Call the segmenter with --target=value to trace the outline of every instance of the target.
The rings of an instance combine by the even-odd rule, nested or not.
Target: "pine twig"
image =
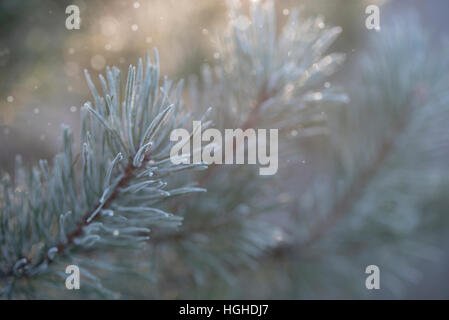
[[[71,246],[74,244],[75,239],[83,235],[83,229],[98,219],[99,215],[98,214],[92,218],[92,216],[100,207],[105,209],[109,207],[113,201],[117,199],[119,194],[119,189],[127,186],[130,180],[134,177],[134,171],[140,167],[135,167],[133,163],[133,157],[131,157],[127,165],[123,171],[123,176],[116,185],[112,193],[104,203],[98,202],[91,210],[86,213],[73,231],[67,235],[67,238],[65,242],[60,242],[53,247],[57,247],[57,254],[61,255]],[[0,278],[7,278],[15,275],[18,279],[23,276],[27,276],[24,272],[20,273],[20,271],[33,262],[31,258],[25,257],[27,263],[23,264],[14,274],[12,267],[11,270],[2,276]],[[35,265],[37,267],[45,263],[51,263],[55,260],[50,258],[47,254]],[[150,150],[149,149],[144,158],[143,163],[150,160],[149,154]]]

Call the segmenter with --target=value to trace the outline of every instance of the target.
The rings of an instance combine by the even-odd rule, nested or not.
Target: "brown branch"
[[[57,254],[62,254],[72,245],[76,239],[83,235],[85,227],[91,224],[92,222],[97,220],[102,215],[98,214],[90,220],[93,213],[101,207],[104,208],[108,208],[114,200],[116,200],[119,194],[119,189],[125,187],[134,176],[134,171],[139,168],[133,165],[133,158],[131,157],[123,172],[123,176],[116,185],[112,193],[103,204],[99,202],[89,211],[84,214],[81,220],[73,231],[66,236],[66,242],[61,241],[53,247],[57,247]],[[35,267],[39,266],[45,263],[50,263],[54,261],[47,254],[36,263]],[[0,277],[1,278],[6,278],[14,276],[17,278],[23,277],[27,277],[27,274],[23,273],[18,276],[11,270]],[[19,269],[22,270],[32,263],[32,259],[27,257],[26,258],[26,263]],[[149,152],[144,156],[144,161],[149,161]]]
[[[248,114],[248,116],[245,122],[243,123],[242,128],[243,131],[247,130],[248,128],[252,128],[256,122],[258,120],[259,116],[260,109],[264,102],[268,100],[269,97],[264,88],[260,93],[255,106]],[[199,181],[200,185],[206,182],[212,175],[214,173],[218,166],[215,164],[213,164],[208,167],[206,174],[201,177]]]
[[[392,134],[385,139],[378,152],[375,158],[368,167],[366,167],[352,183],[343,196],[338,202],[331,212],[327,214],[325,218],[314,227],[306,241],[302,243],[285,243],[266,252],[261,258],[268,259],[275,257],[277,259],[295,256],[302,256],[306,253],[307,249],[311,247],[323,237],[347,212],[349,212],[354,203],[360,196],[377,174],[393,150],[396,139],[405,129],[409,120],[409,115],[407,111],[410,111],[412,98],[417,98],[422,102],[422,96],[415,90],[411,97],[403,106],[405,117],[399,120]],[[192,234],[211,231],[214,232],[219,228],[231,223],[229,219],[221,223],[214,224],[210,230],[204,226],[195,226],[185,230],[178,234],[164,235],[156,238],[157,242],[182,240]]]
[[[326,218],[313,229],[308,239],[304,244],[306,247],[311,245],[318,241],[326,232],[329,229],[336,224],[338,220],[342,218],[347,211],[349,211],[355,201],[373,179],[390,153],[393,148],[394,143],[394,139],[388,139],[383,143],[377,156],[370,166],[360,174],[359,178],[354,181],[341,199],[334,208],[332,212],[326,216]]]
[[[256,121],[258,120],[261,106],[267,101],[270,97],[266,90],[264,85],[258,96],[256,105],[252,108],[248,114],[247,118],[241,127],[243,131],[254,126]],[[208,181],[213,175],[218,168],[218,164],[212,164],[208,166],[208,167],[205,173],[200,177],[198,181],[199,185],[202,185]],[[171,208],[170,212],[177,212],[182,202],[178,201]]]
[[[412,93],[402,107],[405,116],[398,121],[391,136],[387,137],[379,149],[377,156],[369,166],[359,175],[358,179],[354,180],[343,196],[330,213],[319,223],[314,227],[306,241],[300,244],[294,243],[289,243],[274,249],[270,254],[279,258],[294,255],[302,254],[305,249],[309,248],[320,240],[332,227],[336,225],[339,220],[350,210],[353,204],[360,196],[376,175],[386,160],[393,150],[396,139],[400,136],[405,129],[409,121],[410,115],[408,112],[412,107],[412,100],[415,98],[423,104],[425,96],[422,93],[420,87],[417,87]]]
[[[233,217],[229,217],[223,221],[216,222],[210,225],[197,225],[189,228],[185,228],[180,231],[173,233],[159,235],[151,238],[150,243],[155,244],[180,240],[187,238],[191,235],[211,230],[216,230],[222,227],[230,224],[234,221]],[[259,117],[260,108],[270,97],[268,94],[266,89],[262,89],[258,96],[256,105],[251,109],[246,120],[245,121],[242,126],[243,131],[254,126]],[[213,164],[207,168],[206,173],[199,178],[198,182],[201,186],[208,181],[213,176],[219,165]],[[176,213],[182,203],[178,200],[170,209],[171,212]]]
[[[361,172],[357,179],[354,180],[341,199],[336,205],[331,213],[327,215],[325,219],[315,226],[307,240],[303,243],[302,247],[308,247],[312,245],[322,238],[324,234],[338,222],[351,208],[353,204],[360,196],[376,175],[394,148],[394,145],[398,136],[400,136],[407,126],[410,116],[408,112],[411,107],[412,98],[421,98],[415,89],[412,94],[403,105],[401,109],[404,109],[404,117],[398,120],[391,136],[387,137],[380,147],[376,157],[366,169]]]

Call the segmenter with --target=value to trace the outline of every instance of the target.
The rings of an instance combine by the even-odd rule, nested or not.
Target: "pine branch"
[[[243,131],[244,131],[250,128],[257,128],[257,119],[258,119],[261,106],[271,97],[275,96],[277,94],[273,94],[272,96],[268,95],[264,85],[258,96],[256,104],[250,111],[246,119],[241,126]],[[201,176],[199,182],[201,186],[208,181],[207,180],[211,178],[217,168],[217,165],[213,164],[208,167],[208,168],[203,176]]]
[[[169,139],[171,131],[189,120],[190,116],[181,111],[182,105],[181,95],[182,83],[174,90],[171,82],[166,79],[159,93],[159,73],[156,54],[156,65],[152,65],[148,56],[145,71],[141,59],[137,68],[130,67],[123,89],[120,70],[107,68],[107,82],[102,75],[100,79],[105,97],[100,96],[86,71],[86,77],[95,101],[95,109],[87,102],[82,110],[81,142],[82,146],[81,157],[73,157],[71,132],[64,127],[63,152],[55,156],[51,174],[46,161],[40,161],[40,169],[35,168],[27,175],[20,162],[16,164],[15,181],[11,184],[9,176],[5,175],[0,186],[0,252],[3,256],[0,266],[0,279],[6,283],[0,293],[10,295],[17,290],[16,282],[29,279],[38,280],[51,269],[57,275],[53,261],[70,260],[74,250],[96,246],[108,249],[123,247],[138,248],[149,238],[150,226],[165,228],[179,225],[182,219],[157,208],[159,203],[178,195],[204,191],[198,188],[186,187],[164,190],[168,184],[162,179],[185,170],[203,168],[203,163],[189,166],[175,165],[168,161],[172,144]],[[96,280],[87,286],[95,290],[103,290],[101,284]],[[64,282],[54,283],[62,288]],[[122,164],[123,155],[128,161]],[[78,167],[76,159],[82,159]],[[26,285],[19,290],[26,290]]]
[[[274,2],[253,3],[247,18],[238,7],[231,7],[231,32],[218,39],[220,61],[216,67],[203,67],[201,83],[191,82],[191,110],[200,115],[213,106],[211,117],[216,128],[278,128],[280,135],[280,159],[286,155],[299,159],[299,138],[328,134],[337,169],[323,181],[316,177],[297,201],[300,209],[282,223],[278,213],[287,209],[276,201],[288,187],[283,177],[259,177],[254,166],[173,165],[170,160],[170,133],[174,128],[190,127],[192,116],[183,111],[182,82],[175,85],[167,79],[160,85],[157,57],[154,65],[147,59],[145,68],[140,59],[137,67],[130,66],[125,82],[118,68],[106,68],[106,77],[100,76],[101,95],[87,73],[87,80],[94,99],[93,105],[87,102],[82,110],[80,156],[73,156],[71,131],[64,127],[62,152],[56,155],[51,166],[44,160],[29,171],[18,161],[12,178],[4,174],[0,185],[0,295],[11,297],[30,297],[48,282],[59,289],[64,283],[59,263],[79,263],[86,278],[87,294],[106,291],[97,277],[89,272],[96,267],[132,272],[130,265],[147,259],[133,254],[115,257],[129,264],[122,268],[112,266],[116,247],[138,249],[148,245],[157,282],[145,293],[156,292],[156,298],[174,282],[178,291],[188,287],[188,294],[212,297],[214,288],[224,292],[220,279],[245,298],[251,280],[243,270],[250,266],[252,276],[259,273],[270,289],[285,281],[296,297],[303,295],[303,284],[328,275],[333,282],[340,269],[350,274],[348,262],[339,260],[342,255],[351,255],[351,261],[362,261],[363,248],[369,248],[377,263],[394,263],[422,253],[402,244],[407,238],[418,242],[418,231],[426,235],[445,224],[441,213],[427,212],[424,220],[422,208],[438,193],[446,166],[433,168],[426,156],[447,145],[447,90],[449,64],[445,58],[446,49],[434,55],[426,37],[412,21],[391,30],[386,24],[374,48],[375,58],[364,60],[360,68],[362,81],[355,84],[352,104],[344,94],[326,81],[343,60],[343,55],[326,52],[342,29],[326,27],[321,18],[299,20],[297,11],[292,11],[288,22],[280,32],[276,32]],[[182,201],[171,200],[174,196],[205,191],[192,186],[196,181],[209,189],[204,196],[185,196]],[[100,258],[82,259],[101,249],[109,251]],[[182,176],[180,171],[207,170]],[[156,231],[150,239],[150,227]]]
[[[281,187],[268,179],[258,179],[248,167],[232,168],[213,166],[200,179],[209,189],[208,196],[178,206],[188,219],[179,233],[157,234],[155,244],[170,243],[164,249],[176,256],[187,265],[179,277],[187,278],[189,289],[199,279],[198,292],[203,292],[203,286],[211,279],[217,280],[217,274],[230,284],[230,291],[235,293],[235,281],[249,281],[246,277],[256,272],[274,287],[278,276],[275,268],[280,258],[292,270],[282,270],[289,286],[300,288],[303,281],[315,286],[313,275],[303,276],[297,270],[306,264],[307,253],[313,252],[314,259],[308,260],[313,269],[325,268],[329,264],[341,262],[341,255],[355,253],[353,259],[362,259],[363,248],[370,248],[379,264],[390,265],[395,262],[385,261],[385,252],[394,252],[395,261],[408,257],[405,241],[419,238],[407,235],[415,230],[422,230],[417,226],[409,231],[400,229],[402,219],[415,216],[419,219],[421,201],[428,201],[431,192],[419,187],[417,180],[433,190],[439,186],[430,179],[429,167],[424,167],[422,173],[407,167],[416,165],[413,161],[418,156],[406,152],[425,149],[423,141],[434,146],[431,137],[440,136],[433,132],[419,133],[421,118],[437,119],[444,99],[443,71],[447,65],[437,67],[429,62],[443,60],[424,53],[429,47],[419,30],[407,35],[403,34],[404,26],[383,33],[380,42],[373,45],[367,52],[374,52],[373,57],[364,59],[355,76],[353,102],[333,110],[328,108],[349,100],[335,89],[320,91],[320,85],[334,69],[318,68],[319,61],[334,61],[332,54],[321,58],[335,34],[325,29],[314,38],[314,32],[296,21],[293,14],[287,28],[278,35],[278,39],[289,39],[291,46],[288,50],[271,37],[274,33],[269,21],[270,9],[258,5],[252,9],[248,30],[240,30],[238,26],[224,42],[219,66],[203,69],[203,82],[192,90],[192,105],[214,106],[216,111],[214,119],[219,128],[248,127],[277,127],[281,133],[290,133],[293,129],[298,137],[328,132],[335,159],[331,159],[342,172],[330,173],[325,182],[314,181],[298,201],[301,207],[281,229],[284,233],[280,241],[276,241],[278,225],[268,218],[265,222],[261,214],[264,197],[273,203]],[[398,211],[379,210],[379,206],[389,201],[397,205]],[[404,192],[404,184],[414,190],[403,199],[395,200]],[[236,272],[249,265],[253,270],[240,277]],[[282,136],[285,149],[298,148]],[[266,209],[274,215],[283,209],[278,205]],[[270,94],[260,103],[260,93],[269,88]],[[303,42],[299,45],[293,39],[300,33]],[[319,115],[325,110],[330,125]],[[430,99],[423,99],[422,91],[432,91],[426,95]],[[247,290],[241,290],[237,297],[246,296]],[[264,183],[269,185],[269,192],[263,193]],[[241,11],[230,15],[241,18]],[[169,270],[169,266],[162,262],[162,269]],[[272,283],[263,272],[273,276]],[[304,118],[294,117],[304,111]],[[336,189],[324,188],[322,184],[332,186]],[[349,266],[343,265],[339,268],[346,271]],[[331,269],[330,277],[339,270]],[[307,26],[314,25],[313,20],[309,20]],[[415,25],[415,21],[403,24]],[[287,58],[282,52],[290,52]],[[169,284],[162,282],[161,288]],[[302,48],[295,50],[296,44]],[[382,187],[392,188],[384,191]],[[312,39],[310,43],[303,39]]]
[[[74,244],[75,239],[81,237],[84,232],[84,228],[99,219],[100,215],[94,214],[101,209],[108,209],[113,201],[119,196],[119,189],[126,187],[135,174],[135,171],[140,168],[134,166],[132,161],[133,157],[129,159],[128,164],[124,170],[122,177],[114,188],[110,197],[105,202],[96,204],[93,209],[92,209],[84,215],[82,219],[71,233],[67,235],[66,240],[58,243],[52,247],[58,248],[56,254],[60,255],[64,253],[64,251]],[[24,273],[22,273],[23,269],[30,265],[33,261],[27,257],[23,257],[14,263],[15,266],[20,263],[20,267],[14,270],[12,269],[0,278],[7,278],[16,275],[16,279],[22,276],[28,276]],[[35,264],[36,269],[40,267],[44,264],[48,264],[53,262],[56,256],[52,256],[51,258],[47,255],[42,257],[40,261]],[[148,150],[143,162],[150,161],[149,154],[151,150]],[[23,259],[27,260],[24,264],[19,262]]]
[[[379,173],[391,153],[394,149],[395,144],[407,127],[410,114],[413,110],[411,101],[418,100],[419,96],[414,89],[414,94],[408,98],[406,103],[400,107],[402,117],[397,121],[391,136],[386,138],[381,145],[376,155],[369,166],[363,169],[354,180],[330,213],[326,214],[324,219],[320,222],[312,229],[308,238],[301,247],[309,247],[316,243],[324,236],[329,233],[329,229],[337,223],[344,215],[349,213],[352,207],[363,193],[370,183]],[[422,103],[425,101],[419,101]]]
[[[442,145],[447,145],[445,123],[449,115],[447,111],[447,88],[445,72],[449,66],[442,58],[447,47],[436,53],[427,35],[415,16],[408,17],[385,26],[383,35],[371,43],[358,70],[363,81],[355,84],[352,104],[347,109],[343,116],[334,118],[336,133],[335,146],[347,171],[336,179],[345,179],[345,191],[333,203],[328,192],[314,193],[315,201],[326,201],[332,204],[326,213],[319,212],[315,207],[307,213],[298,213],[302,219],[317,217],[309,230],[297,233],[293,241],[277,248],[263,258],[265,262],[279,259],[293,268],[306,262],[314,268],[326,268],[325,265],[337,264],[347,275],[354,271],[352,265],[375,263],[387,270],[394,282],[385,286],[399,296],[403,282],[415,280],[420,271],[413,265],[417,259],[437,259],[436,239],[441,225],[447,223],[442,211],[432,204],[446,186],[447,170],[431,162]],[[398,265],[408,265],[407,274],[401,273],[396,276]],[[332,269],[329,278],[338,278],[344,274]],[[314,283],[310,278],[297,281]],[[361,84],[367,91],[360,92]],[[364,294],[355,290],[359,297]],[[406,26],[413,26],[412,31]],[[433,176],[437,172],[438,179]],[[407,54],[407,60],[402,59]]]
[[[234,128],[276,128],[288,133],[292,130],[298,130],[298,138],[320,134],[325,131],[326,125],[322,112],[327,107],[347,102],[347,97],[337,89],[322,86],[326,79],[342,61],[343,57],[337,54],[326,54],[326,50],[340,32],[340,28],[325,28],[320,18],[299,22],[295,10],[280,35],[276,35],[273,3],[268,1],[264,4],[256,2],[250,10],[249,27],[243,30],[231,19],[232,32],[221,40],[222,45],[219,49],[221,60],[218,66],[204,67],[200,86],[195,86],[196,80],[190,82],[192,106],[202,110],[212,105],[214,126],[219,129]],[[232,269],[247,265],[254,266],[263,252],[279,245],[272,237],[276,228],[263,217],[263,212],[269,214],[280,208],[273,195],[268,194],[271,204],[261,203],[264,193],[263,188],[271,179],[258,177],[251,166],[227,166],[211,165],[204,174],[200,174],[198,180],[210,190],[205,197],[191,198],[187,201],[175,203],[171,210],[189,217],[180,231],[157,234],[150,244],[159,245],[168,251],[176,250],[176,254],[183,263],[191,263],[191,272],[202,278],[216,272],[228,279],[232,272],[227,272],[228,267]],[[297,148],[283,138],[279,145],[289,151]],[[231,11],[231,16],[241,19],[243,13]],[[249,210],[243,214],[240,209],[246,206]],[[220,255],[214,250],[221,248]],[[190,264],[185,267],[190,271]]]

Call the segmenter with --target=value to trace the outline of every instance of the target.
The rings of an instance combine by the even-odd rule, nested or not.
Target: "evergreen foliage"
[[[210,298],[298,298],[323,297],[322,287],[327,288],[326,297],[357,296],[364,293],[364,268],[371,263],[383,269],[383,285],[400,295],[404,280],[415,280],[420,274],[413,266],[421,258],[436,258],[438,254],[433,242],[447,224],[444,208],[447,185],[447,163],[442,161],[449,134],[445,121],[449,120],[447,46],[434,50],[426,33],[413,14],[403,21],[383,26],[363,53],[346,91],[329,84],[330,77],[344,61],[344,54],[327,52],[342,29],[326,26],[320,17],[306,19],[294,10],[283,28],[277,32],[273,1],[252,4],[249,18],[231,4],[229,30],[216,39],[220,62],[214,66],[204,66],[200,79],[190,78],[184,96],[182,81],[176,84],[165,78],[161,84],[156,52],[154,65],[148,56],[135,67],[130,66],[126,77],[116,68],[107,68],[105,76],[99,76],[100,92],[86,71],[86,77],[94,100],[85,104],[82,111],[81,146],[75,149],[70,129],[63,127],[63,147],[50,164],[43,160],[28,170],[18,157],[14,174],[3,174],[0,187],[0,294],[10,298],[41,298],[68,295],[64,285],[66,264],[80,265],[82,277],[81,297]],[[260,176],[255,165],[236,165],[172,164],[169,157],[171,147],[170,132],[176,128],[189,128],[193,119],[203,119],[203,128],[279,128],[279,158],[282,163],[280,173],[274,176]],[[308,151],[306,141],[320,141],[327,147],[328,173],[314,176],[301,195],[288,184],[288,174]]]

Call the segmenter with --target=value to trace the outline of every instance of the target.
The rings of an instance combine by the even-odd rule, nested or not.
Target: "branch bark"
[[[74,244],[75,239],[76,239],[83,235],[85,227],[97,220],[102,215],[98,214],[90,220],[93,213],[101,207],[107,209],[119,195],[119,189],[125,187],[134,176],[134,171],[139,168],[133,165],[133,156],[129,160],[127,165],[123,171],[123,176],[115,187],[112,193],[103,204],[99,202],[89,211],[84,214],[83,217],[72,232],[67,235],[65,242],[60,242],[55,245],[49,247],[56,247],[57,251],[56,254],[61,255],[70,247]],[[0,278],[7,278],[11,277],[20,278],[29,276],[22,270],[33,262],[31,258],[25,257],[26,261],[20,268],[18,274],[12,269],[8,272],[0,276]],[[47,254],[36,263],[35,268],[45,263],[52,263],[55,259],[51,259]],[[144,162],[149,160],[149,150],[146,156],[145,155]]]

